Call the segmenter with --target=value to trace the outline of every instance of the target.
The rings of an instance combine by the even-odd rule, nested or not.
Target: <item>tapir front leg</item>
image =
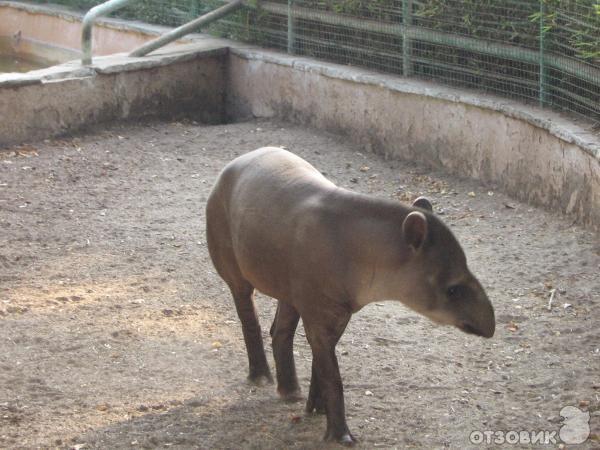
[[[300,316],[296,309],[290,305],[279,301],[275,319],[271,328],[271,332],[273,348],[273,352],[276,365],[277,381],[278,385],[277,390],[281,397],[287,401],[296,401],[301,399],[300,393],[300,389],[297,378],[293,353],[293,340]]]
[[[336,316],[321,317],[311,320],[303,317],[304,324],[313,355],[313,378],[311,382],[311,391],[307,405],[307,409],[314,407],[318,409],[322,401],[327,417],[327,430],[325,436],[325,441],[336,441],[346,445],[353,445],[356,441],[350,432],[346,423],[343,390],[343,386],[335,351],[335,347],[344,330],[351,316],[350,312],[344,312],[344,314]]]
[[[318,382],[314,360],[313,359],[312,369],[312,373],[311,377],[309,393],[307,402],[306,407],[306,412],[310,414],[314,411],[318,414],[325,414],[325,408],[322,394]]]

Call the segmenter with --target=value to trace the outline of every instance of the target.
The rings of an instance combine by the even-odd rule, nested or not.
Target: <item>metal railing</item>
[[[129,56],[134,57],[141,57],[186,35],[197,31],[202,27],[206,26],[243,6],[245,0],[232,0],[232,1],[179,27],[176,28],[144,44],[130,53]],[[110,0],[92,8],[84,16],[82,28],[82,65],[88,65],[92,64],[92,33],[93,25],[96,19],[124,7],[133,0]]]
[[[198,31],[201,27],[206,26],[236,10],[243,6],[243,0],[234,0],[229,3],[198,18],[172,30],[151,41],[144,44],[130,53],[129,56],[134,57],[141,57],[182,37],[188,34]]]
[[[127,5],[132,0],[110,0],[92,8],[84,15],[82,26],[82,65],[90,65],[92,62],[92,31],[95,20],[99,17],[104,16]]]

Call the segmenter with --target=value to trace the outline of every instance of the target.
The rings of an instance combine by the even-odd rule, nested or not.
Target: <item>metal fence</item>
[[[330,0],[249,0],[245,8],[209,27],[208,33],[339,63],[365,67],[388,73],[433,80],[474,89],[570,112],[600,123],[600,0]],[[179,25],[223,4],[220,0],[140,0],[117,15],[167,25]],[[93,0],[58,0],[72,6],[89,7],[100,2]]]

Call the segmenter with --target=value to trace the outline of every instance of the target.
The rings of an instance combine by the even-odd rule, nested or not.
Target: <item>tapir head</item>
[[[468,268],[465,255],[455,236],[431,211],[431,204],[425,198],[418,198],[413,205],[419,209],[409,213],[404,220],[402,227],[403,239],[411,254],[407,265],[411,275],[411,282],[408,288],[407,305],[434,321],[443,324],[453,325],[465,332],[489,338],[495,333],[495,319],[493,307],[480,283]]]

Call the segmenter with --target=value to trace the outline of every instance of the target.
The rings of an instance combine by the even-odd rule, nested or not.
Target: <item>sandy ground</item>
[[[73,138],[0,151],[0,448],[9,448],[308,448],[323,447],[324,416],[303,416],[303,404],[280,403],[273,386],[255,388],[246,384],[247,362],[239,325],[229,293],[209,262],[204,233],[204,203],[217,172],[236,155],[266,145],[281,145],[301,155],[341,186],[406,201],[424,193],[461,240],[473,270],[486,287],[496,309],[497,333],[491,341],[469,336],[454,329],[438,327],[395,302],[369,305],[354,317],[338,347],[350,427],[364,448],[469,448],[471,431],[559,431],[561,407],[571,404],[591,413],[592,438],[579,448],[600,448],[600,236],[573,225],[569,220],[515,201],[490,187],[450,177],[417,166],[367,155],[341,137],[278,123],[262,121],[209,127],[190,122],[117,125]],[[310,352],[300,326],[295,346],[299,374],[304,392],[308,391]],[[259,296],[258,305],[266,338],[276,302]],[[551,289],[556,289],[551,310],[547,307]]]

